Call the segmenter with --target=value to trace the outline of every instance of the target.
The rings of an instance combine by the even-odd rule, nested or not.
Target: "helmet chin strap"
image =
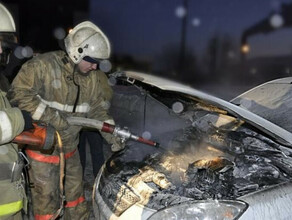
[[[10,58],[11,50],[5,49],[3,49],[2,53],[0,55],[0,67],[4,68],[9,62]]]
[[[73,82],[76,87],[77,85],[77,93],[73,109],[73,113],[77,112],[76,111],[76,108],[79,100],[80,92],[80,85],[76,82],[75,78],[75,74],[77,67],[78,69],[77,64],[75,64],[73,70]]]

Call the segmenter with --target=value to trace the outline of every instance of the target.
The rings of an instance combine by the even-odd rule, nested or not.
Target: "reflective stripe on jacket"
[[[15,213],[16,213],[22,209],[23,205],[23,201],[21,200],[22,201],[18,201],[6,204],[0,205],[0,216],[4,216],[11,215]]]
[[[12,88],[9,92],[10,101],[15,105],[31,113],[34,120],[40,120],[53,125],[57,130],[62,131],[66,122],[64,118],[68,116],[75,116],[91,118],[104,121],[112,118],[108,114],[108,109],[104,107],[104,101],[107,99],[105,94],[111,94],[112,90],[108,83],[107,77],[102,71],[92,71],[86,76],[79,74],[75,65],[63,51],[56,51],[38,55],[24,64],[12,83]],[[62,139],[64,146],[68,145],[77,146],[78,142],[77,136],[80,130],[79,126],[70,126],[67,132],[61,134]],[[79,93],[78,102],[77,104],[78,88],[78,84],[80,89]],[[70,151],[71,149],[66,149]]]
[[[17,135],[22,132],[22,131],[24,127],[24,122],[21,111],[17,108],[11,108],[9,103],[5,96],[5,93],[0,90],[0,140],[0,144],[4,144],[9,142]]]

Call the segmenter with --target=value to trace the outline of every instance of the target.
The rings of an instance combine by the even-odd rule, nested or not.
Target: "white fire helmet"
[[[16,30],[14,20],[12,16],[5,6],[4,5],[0,3],[0,32],[16,32]]]
[[[98,62],[98,60],[109,59],[111,50],[109,40],[101,30],[95,25],[92,22],[86,21],[81,23],[74,27],[64,40],[66,50],[69,56],[75,64],[78,64],[84,57],[88,57]]]

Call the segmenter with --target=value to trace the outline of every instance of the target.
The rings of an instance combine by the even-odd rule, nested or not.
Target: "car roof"
[[[124,72],[113,73],[127,78],[127,81],[134,84],[136,80],[156,87],[166,91],[171,91],[189,95],[201,100],[205,103],[213,105],[225,110],[230,114],[239,118],[245,121],[263,132],[268,135],[281,144],[286,146],[292,148],[292,133],[277,125],[261,117],[260,116],[232,103],[208,94],[204,92],[199,91],[189,86],[176,82],[156,76],[149,74],[131,71],[122,71]]]

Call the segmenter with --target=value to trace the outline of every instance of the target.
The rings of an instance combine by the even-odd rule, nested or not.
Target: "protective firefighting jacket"
[[[91,71],[87,77],[78,73],[76,66],[66,54],[62,51],[56,51],[39,55],[24,64],[12,84],[12,88],[9,92],[10,101],[21,109],[25,110],[31,113],[34,120],[38,120],[49,123],[55,127],[60,133],[64,146],[68,146],[64,153],[74,151],[69,146],[76,148],[78,141],[78,134],[81,128],[78,126],[69,126],[66,117],[71,116],[75,116],[91,118],[104,121],[113,119],[107,114],[106,99],[103,94],[109,92],[111,94],[112,90],[107,81],[106,75],[100,71]],[[103,135],[110,144],[111,142],[111,137],[103,133]]]
[[[80,126],[73,126],[68,124],[66,117],[71,116],[85,117],[100,120],[109,120],[113,119],[107,113],[108,109],[105,103],[106,99],[104,95],[105,90],[111,92],[111,88],[108,83],[106,75],[100,71],[91,71],[86,76],[79,73],[78,68],[63,51],[55,51],[39,55],[28,61],[23,65],[18,74],[14,79],[8,94],[11,103],[16,106],[31,113],[33,119],[49,123],[54,126],[61,136],[65,160],[65,173],[64,188],[66,201],[64,215],[64,219],[85,219],[88,214],[85,199],[83,194],[82,177],[82,171],[77,148]],[[30,180],[34,183],[35,188],[31,189],[34,214],[35,219],[40,220],[51,218],[58,208],[60,204],[58,193],[58,175],[59,171],[58,166],[60,162],[58,149],[57,145],[51,154],[45,154],[42,152],[27,150],[26,151],[31,167],[29,171]],[[110,136],[105,136],[106,140],[111,144]]]
[[[21,133],[24,127],[24,120],[21,111],[17,108],[12,108],[9,103],[5,96],[5,93],[0,90],[0,196],[0,219],[10,216],[16,213],[22,209],[25,204],[25,194],[21,176],[22,166],[23,164],[19,157],[18,153],[18,149],[17,145],[9,142],[16,136]]]

